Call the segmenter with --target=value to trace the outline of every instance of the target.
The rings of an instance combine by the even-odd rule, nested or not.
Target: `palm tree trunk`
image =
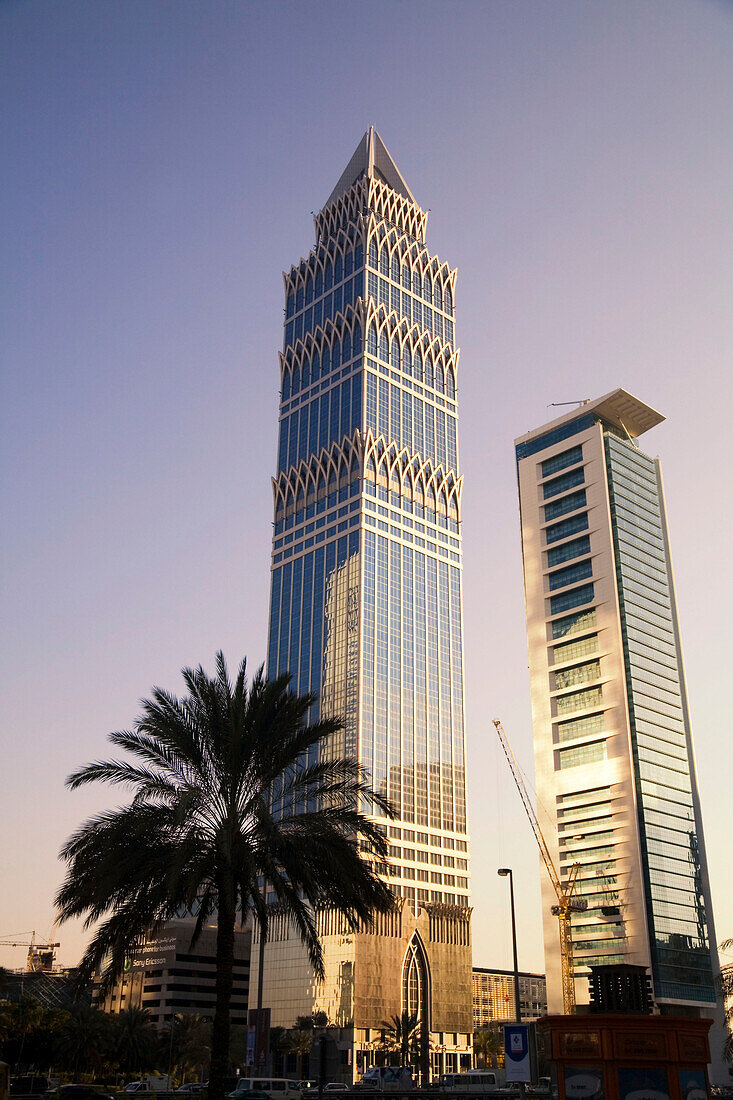
[[[228,1071],[230,1038],[230,1008],[233,978],[235,911],[230,883],[219,883],[216,955],[216,1004],[212,1032],[210,1074],[208,1093],[210,1100],[225,1100],[225,1079]]]
[[[264,959],[264,955],[267,938],[267,928],[261,921],[259,931],[258,976],[257,1003],[257,1014],[256,1035],[259,1040],[263,1027],[262,1017],[263,1003]],[[268,1035],[266,1044],[267,1056],[266,1066],[259,1068],[270,1074],[272,1057]],[[266,883],[263,887],[263,896],[267,888]]]

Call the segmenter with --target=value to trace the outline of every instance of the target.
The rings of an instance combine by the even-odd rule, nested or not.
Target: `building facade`
[[[427,214],[419,207],[376,131],[367,131],[323,209],[315,216],[316,244],[309,255],[285,273],[285,335],[280,358],[281,398],[274,520],[268,660],[269,675],[291,672],[294,690],[319,694],[312,716],[340,715],[345,726],[326,751],[355,756],[397,808],[397,820],[381,822],[391,842],[391,861],[376,869],[388,878],[400,903],[396,913],[354,936],[329,913],[319,914],[327,968],[326,982],[316,985],[302,948],[285,921],[275,925],[266,952],[263,1004],[272,1008],[272,1025],[291,1026],[297,1016],[323,1010],[346,1037],[345,1078],[372,1061],[382,1020],[407,1008],[417,1011],[446,1065],[469,1058],[471,965],[468,848],[466,823],[460,510],[462,481],[459,473],[456,400],[458,360],[454,324],[455,270],[428,252],[425,240]]]
[[[148,1010],[152,1022],[159,1026],[166,1024],[176,1014],[197,1014],[213,1021],[215,1006],[216,963],[216,925],[204,927],[195,945],[191,947],[191,938],[196,923],[192,918],[167,922],[156,936],[147,938],[128,960],[125,973],[106,996],[102,997],[96,984],[92,993],[92,1003],[101,1010],[115,1014],[135,1007]],[[251,936],[250,928],[235,932],[233,984],[230,1018],[232,1025],[247,1027]]]
[[[664,418],[621,389],[580,407],[516,440],[538,805],[543,829],[564,883],[574,863],[579,863],[578,893],[588,901],[588,910],[571,915],[577,1005],[588,1004],[587,974],[589,965],[622,962],[646,966],[651,974],[654,1000],[661,1012],[712,1015],[716,1008],[717,957],[659,461],[642,452],[636,439]],[[557,919],[550,912],[556,898],[547,876],[543,876],[543,917],[549,1012],[562,1012],[562,990]]]
[[[474,1032],[515,1020],[515,980],[514,971],[496,970],[473,967],[472,976]],[[547,1014],[547,992],[545,975],[519,971],[520,1008],[523,1022],[531,1022]]]

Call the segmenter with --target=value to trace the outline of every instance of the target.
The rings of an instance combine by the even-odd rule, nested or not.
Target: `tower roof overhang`
[[[515,446],[526,443],[552,430],[589,413],[627,433],[632,438],[636,438],[666,420],[663,415],[621,387],[599,398],[578,403],[578,406],[555,419],[518,437],[515,441]]]

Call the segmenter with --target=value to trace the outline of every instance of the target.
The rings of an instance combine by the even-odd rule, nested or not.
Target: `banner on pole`
[[[506,1081],[523,1082],[532,1082],[532,1062],[530,1046],[530,1028],[528,1024],[504,1024],[505,1055]]]

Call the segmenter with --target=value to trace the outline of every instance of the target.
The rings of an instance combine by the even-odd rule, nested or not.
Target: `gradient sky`
[[[421,205],[431,208],[428,247],[459,269],[457,299],[464,510],[466,683],[476,965],[510,966],[507,887],[495,868],[515,867],[521,968],[542,970],[538,855],[490,721],[501,716],[520,760],[531,775],[531,733],[513,437],[556,416],[547,404],[598,396],[621,384],[669,418],[642,441],[663,462],[718,938],[733,936],[730,831],[730,496],[733,317],[733,5],[712,0],[521,0],[280,3],[166,0],[6,0],[0,5],[3,283],[2,483],[3,528],[0,938],[31,929],[50,934],[61,841],[93,810],[117,801],[105,788],[68,794],[62,781],[74,766],[107,753],[105,734],[129,726],[153,683],[179,691],[182,665],[212,662],[216,648],[257,665],[264,658],[283,295],[281,272],[313,246],[312,211],[323,205],[368,124],[375,124]],[[80,927],[66,926],[59,932],[61,963],[75,963],[85,939]],[[0,947],[0,965],[20,966],[24,952]]]

